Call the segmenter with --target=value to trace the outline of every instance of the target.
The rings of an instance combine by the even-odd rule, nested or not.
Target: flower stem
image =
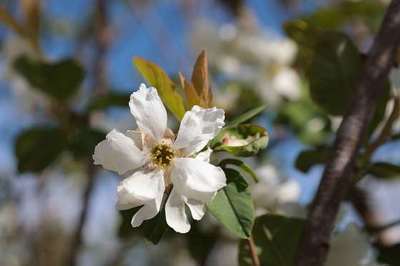
[[[255,246],[254,240],[252,236],[250,236],[246,241],[249,248],[249,253],[252,261],[252,265],[255,266],[259,266],[261,265],[259,259],[257,255],[256,244]]]

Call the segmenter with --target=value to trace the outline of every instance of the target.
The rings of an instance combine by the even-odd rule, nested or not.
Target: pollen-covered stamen
[[[175,156],[175,152],[170,145],[162,143],[154,146],[151,151],[151,159],[153,163],[154,164],[158,166],[163,168],[167,167]]]

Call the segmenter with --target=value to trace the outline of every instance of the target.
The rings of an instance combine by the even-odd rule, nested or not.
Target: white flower
[[[377,265],[371,253],[371,247],[368,242],[366,236],[358,229],[356,225],[350,223],[345,230],[334,237],[331,242],[331,247],[326,261],[325,266],[368,266]]]
[[[140,89],[132,93],[129,105],[132,114],[135,118],[139,129],[128,131],[124,134],[113,129],[104,140],[97,145],[93,157],[94,163],[101,165],[106,169],[114,171],[125,177],[118,187],[118,209],[128,209],[143,206],[134,216],[131,223],[133,227],[140,226],[144,220],[152,219],[160,210],[165,192],[171,190],[165,205],[166,223],[177,232],[184,233],[190,231],[190,224],[185,209],[187,205],[194,220],[200,220],[205,212],[205,204],[211,200],[218,190],[226,185],[226,177],[221,168],[209,164],[210,150],[200,152],[224,125],[224,110],[215,108],[204,109],[198,106],[193,106],[192,110],[185,113],[176,137],[167,127],[167,112],[159,97],[156,89],[141,84]]]

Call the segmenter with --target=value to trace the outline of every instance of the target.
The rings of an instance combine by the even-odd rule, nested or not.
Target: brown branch
[[[355,160],[366,132],[367,127],[376,109],[377,100],[382,96],[384,83],[390,69],[394,62],[394,54],[400,38],[400,0],[393,0],[389,6],[383,20],[381,27],[370,51],[352,101],[337,133],[334,148],[334,152],[324,171],[318,191],[314,199],[300,244],[297,253],[295,266],[322,266],[326,259],[329,248],[330,236],[340,204],[348,192],[353,182],[351,174],[354,170]]]
[[[109,43],[107,24],[106,4],[106,0],[97,0],[95,29],[96,51],[94,65],[94,78],[92,92],[98,95],[105,94],[107,90],[105,72],[105,56]],[[81,210],[75,230],[72,235],[72,239],[69,253],[66,259],[66,265],[71,266],[77,265],[77,261],[80,249],[83,243],[83,239],[84,227],[88,217],[90,205],[90,201],[95,183],[96,171],[91,159],[88,159],[86,163],[86,168],[87,182],[84,191]]]
[[[246,243],[247,243],[249,249],[249,253],[251,257],[252,263],[253,266],[260,266],[260,262],[257,253],[256,246],[255,244],[252,236],[251,235],[249,239],[246,239]]]

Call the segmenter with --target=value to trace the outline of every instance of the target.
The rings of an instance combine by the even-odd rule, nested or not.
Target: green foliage
[[[216,243],[218,239],[218,228],[214,228],[211,230],[205,230],[199,223],[195,222],[191,224],[191,230],[187,234],[186,240],[187,242],[187,247],[189,252],[199,265],[205,265],[207,257],[208,257]]]
[[[163,69],[151,62],[138,57],[133,60],[134,65],[148,83],[152,86],[156,88],[163,102],[171,113],[179,120],[181,120],[185,112],[185,108],[183,99],[176,89],[174,82],[170,79]]]
[[[109,92],[108,94],[100,96],[97,97],[92,99],[88,105],[87,110],[90,112],[96,110],[103,110],[112,107],[126,107],[129,102],[130,96],[130,94],[126,93]]]
[[[388,266],[398,266],[400,262],[400,244],[398,244],[388,247],[378,247],[378,262]]]
[[[106,134],[99,130],[87,127],[77,128],[71,135],[68,140],[69,141],[68,146],[69,149],[72,153],[74,157],[78,159],[81,158],[89,158],[93,153],[95,147],[98,143],[104,139]]]
[[[384,12],[385,6],[378,1],[372,0],[365,0],[361,1],[345,1],[335,5],[322,8],[319,9],[310,15],[301,18],[308,23],[320,28],[327,29],[338,29],[353,21],[359,21],[361,20],[367,23],[372,29],[376,29],[380,22],[382,18]]]
[[[265,104],[257,107],[248,111],[241,115],[240,115],[231,121],[227,123],[226,127],[233,127],[246,122],[252,119],[264,111],[267,106]]]
[[[283,216],[268,214],[259,217],[256,219],[252,234],[254,238],[254,240],[260,260],[261,265],[282,266],[293,266],[296,251],[303,229],[305,220],[285,217]],[[239,266],[252,266],[249,249],[249,248],[245,240],[241,240],[239,246]]]
[[[225,151],[232,154],[236,156],[244,156],[242,157],[252,156],[258,153],[262,149],[266,147],[268,143],[268,135],[265,129],[256,125],[250,124],[241,124],[234,127],[227,127],[223,129],[220,133],[211,143],[211,147],[216,151]]]
[[[256,174],[251,168],[251,167],[241,160],[237,159],[229,158],[230,159],[225,159],[220,162],[219,164],[222,168],[226,168],[226,165],[234,165],[238,167],[241,170],[249,175],[254,181],[254,182],[258,182],[259,180],[259,179]]]
[[[317,43],[314,47],[314,55],[307,73],[310,83],[310,91],[311,97],[323,110],[332,115],[343,115],[350,103],[351,97],[355,88],[355,84],[358,79],[361,68],[361,57],[357,49],[353,43],[345,34],[332,32],[330,33],[321,35],[322,38],[318,39]]]
[[[17,137],[15,145],[15,153],[18,163],[18,171],[22,173],[27,172],[40,172],[52,163],[54,162],[67,146],[67,139],[64,133],[58,128],[43,126],[45,127],[34,127],[23,130]]]
[[[299,170],[305,173],[309,171],[312,167],[318,164],[323,164],[327,162],[328,161],[331,154],[331,150],[329,148],[325,147],[316,147],[316,148],[308,150],[301,151],[297,157],[295,163],[295,167]]]
[[[66,59],[52,63],[37,61],[29,58],[25,56],[21,56],[16,59],[14,63],[14,67],[18,73],[22,75],[29,83],[32,87],[57,100],[65,101],[71,98],[77,91],[84,78],[84,70],[78,62],[72,59]]]
[[[400,166],[389,163],[383,162],[376,162],[374,163],[368,167],[367,172],[377,178],[389,180],[388,179],[400,178]]]
[[[208,205],[208,209],[212,215],[226,227],[230,231],[240,238],[247,238],[250,236],[255,217],[255,212],[250,192],[248,190],[248,185],[244,178],[240,174],[239,172],[232,169],[225,169],[225,173],[227,177],[227,186],[220,190],[212,201]]]
[[[120,215],[121,221],[118,232],[118,236],[123,239],[127,239],[133,237],[137,235],[140,236],[144,236],[148,240],[154,244],[158,244],[161,239],[168,228],[167,223],[166,225],[165,211],[164,209],[157,214],[153,219],[145,220],[141,226],[137,228],[133,228],[131,225],[131,220],[134,215],[142,206],[131,209],[120,211]]]

